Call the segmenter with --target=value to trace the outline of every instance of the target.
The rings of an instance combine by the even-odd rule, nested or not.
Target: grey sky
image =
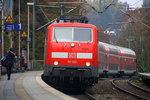
[[[143,3],[143,0],[118,0],[122,2],[127,2],[130,6],[131,7],[138,8],[136,7],[141,7]]]

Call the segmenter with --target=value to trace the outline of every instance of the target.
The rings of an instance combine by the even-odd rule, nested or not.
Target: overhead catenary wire
[[[139,22],[148,28],[150,28],[150,26],[141,21],[150,13],[150,11],[147,12],[145,15],[141,18],[138,17],[137,15],[134,14],[134,15],[132,15],[122,10],[122,9],[119,8],[119,9],[122,13],[126,14],[129,18],[132,18],[132,21],[126,23],[131,23],[131,24],[134,24],[135,22]],[[136,27],[133,25],[134,30],[133,30],[134,32],[137,33],[137,31],[136,31]],[[140,41],[141,48],[143,49],[142,42]],[[138,18],[136,18],[137,16]],[[140,37],[140,39],[142,38]],[[134,16],[134,15],[136,15]],[[132,23],[132,22],[134,22]],[[116,6],[115,6],[116,7]],[[135,16],[136,16],[136,17]],[[138,18],[139,18],[139,19]],[[123,24],[123,23],[122,23]]]
[[[78,4],[84,4],[86,2],[50,2],[50,4],[75,4],[73,3]],[[58,17],[54,19],[45,24],[40,27],[36,29],[36,31],[41,29],[50,24],[57,20],[57,18],[60,18]],[[65,13],[63,15],[67,14],[71,12],[76,9],[78,8],[76,7],[69,7],[71,6],[65,8],[72,8],[72,9]],[[42,7],[59,7],[60,9],[60,6],[56,6],[42,5],[37,5],[35,6]]]
[[[102,12],[97,11],[95,8],[94,6],[93,8],[93,6],[89,4],[84,2],[80,2],[81,5],[82,4],[86,4],[90,7],[95,11],[98,13],[102,13],[106,11],[114,2],[116,0],[112,0],[112,2],[108,5],[106,6]],[[41,29],[46,26],[55,21],[58,17],[56,18],[44,25],[36,29],[36,31]],[[64,14],[64,15],[69,13],[77,8],[78,7],[71,7],[73,8]],[[67,4],[75,3],[73,2],[58,2],[63,4],[69,3]],[[51,7],[49,6],[41,5],[37,5],[35,6],[44,7]],[[52,2],[50,3],[56,4],[57,2]],[[79,4],[79,2],[74,2],[78,4]],[[55,5],[55,7],[56,7],[56,6]]]
[[[148,17],[149,12],[150,14],[150,9],[141,19],[141,20],[145,18],[147,15]]]
[[[100,11],[96,10],[96,8],[91,5],[87,3],[84,3],[87,5],[91,8],[93,8],[91,9],[98,13],[104,13],[112,4],[113,6],[113,4],[115,0],[111,0],[113,1],[105,7],[103,11]]]
[[[126,14],[128,17],[130,17],[130,18],[134,19],[134,21],[130,21],[130,22],[118,22],[118,23],[109,23],[109,24],[127,24],[127,23],[131,23],[131,22],[139,22],[139,21],[142,21],[146,16],[148,16],[149,13],[150,13],[150,10],[144,15],[141,18],[138,19],[138,18],[135,18],[134,16],[132,16],[126,12],[125,11],[121,10],[121,8],[119,9],[122,13]],[[147,25],[145,23],[142,22],[145,26],[150,27],[150,26]],[[135,16],[138,16],[134,14]],[[115,7],[117,6],[114,5]],[[135,20],[137,20],[135,21]],[[118,7],[119,8],[119,7]]]
[[[135,3],[130,5],[131,6],[137,5],[141,0],[140,0],[136,2]]]
[[[41,6],[40,9],[44,15],[48,22],[49,21],[50,21],[48,17],[46,15],[43,9],[42,8]]]
[[[57,18],[60,18],[58,17],[54,19],[40,27],[35,30],[37,31],[50,24],[57,20]],[[65,13],[64,15],[69,13],[76,9],[77,7],[74,8]]]
[[[110,6],[115,5],[113,4],[115,0],[112,0],[112,2],[106,6],[102,12],[100,13],[104,13]]]
[[[117,7],[114,5],[114,7],[115,7],[121,11],[121,12],[125,14],[129,17],[136,21],[137,22],[139,22],[148,28],[150,28],[150,26],[146,24],[140,20],[131,15],[127,13],[121,9]]]
[[[59,8],[61,7],[59,6],[52,5],[54,6],[48,5],[35,5],[38,7],[50,8],[50,7],[54,8],[52,7]],[[66,6],[68,7],[64,7],[67,8],[76,8],[72,6]]]

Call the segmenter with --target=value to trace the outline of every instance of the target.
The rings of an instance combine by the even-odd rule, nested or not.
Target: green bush
[[[43,70],[43,62],[34,62],[34,66],[33,66],[32,70]]]

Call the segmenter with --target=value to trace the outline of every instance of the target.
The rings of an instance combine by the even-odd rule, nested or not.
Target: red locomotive
[[[97,28],[93,25],[87,24],[82,22],[87,22],[85,17],[76,19],[76,18],[71,19],[71,20],[67,18],[63,20],[65,22],[60,23],[59,24],[60,20],[55,23],[48,26],[47,31],[45,50],[45,68],[43,76],[44,80],[48,81],[50,84],[64,88],[82,88],[84,89],[89,87],[98,82],[99,75],[106,75],[111,74],[116,75],[116,74],[120,75],[125,74],[131,74],[135,73],[136,69],[136,61],[135,63],[136,57],[135,52],[130,49],[116,46],[100,42],[98,44],[98,33]]]
[[[131,75],[135,74],[136,70],[136,55],[134,51],[130,49],[116,46],[101,42],[99,42],[99,74],[103,76],[105,75],[106,76],[110,74],[117,75],[121,76],[125,74],[127,75]]]
[[[98,82],[98,76],[99,78],[98,69],[98,41],[97,36],[98,38],[97,28],[93,25],[82,23],[74,23],[75,19],[71,19],[71,22],[66,22],[66,21],[70,19],[66,19],[65,18],[65,23],[59,23],[51,24],[47,29],[46,47],[45,54],[46,52],[45,59],[45,65],[44,78],[50,82],[51,83],[58,86],[68,88],[85,88],[89,87]],[[81,20],[77,18],[77,21],[84,22],[81,17]]]

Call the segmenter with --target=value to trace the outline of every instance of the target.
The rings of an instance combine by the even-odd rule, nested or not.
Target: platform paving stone
[[[42,71],[31,71],[27,72],[23,72],[13,73],[10,80],[7,80],[7,76],[3,74],[0,80],[0,100],[78,100],[74,98],[64,94],[57,90],[49,86],[45,83],[42,81],[41,77]]]

